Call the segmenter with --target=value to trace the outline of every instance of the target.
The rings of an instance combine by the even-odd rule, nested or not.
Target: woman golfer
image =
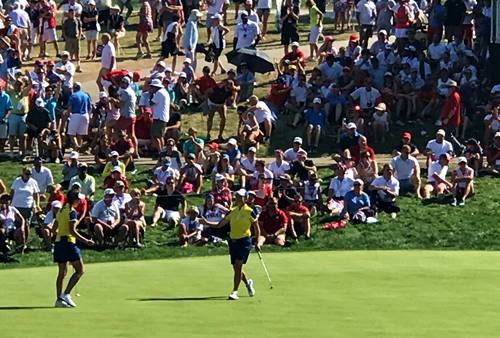
[[[239,299],[238,294],[238,290],[241,279],[245,283],[249,296],[253,297],[255,293],[252,280],[247,278],[243,270],[243,265],[246,264],[252,246],[251,235],[251,227],[253,227],[256,244],[260,234],[260,230],[257,221],[257,216],[251,207],[246,204],[246,197],[247,193],[245,189],[241,189],[236,192],[235,205],[220,223],[216,227],[222,227],[230,223],[230,236],[229,249],[231,261],[234,272],[233,289],[228,298],[230,300],[235,300]],[[260,246],[258,243],[255,248],[260,251]]]
[[[59,270],[56,282],[57,298],[55,303],[55,307],[61,307],[65,308],[72,307],[77,307],[71,298],[70,293],[77,283],[83,274],[84,270],[83,262],[80,255],[80,251],[76,244],[76,240],[89,245],[95,244],[92,240],[88,240],[79,234],[76,229],[78,221],[77,213],[75,209],[78,205],[80,200],[77,193],[70,192],[66,198],[66,202],[62,209],[58,211],[55,217],[55,221],[52,232],[56,237],[54,248],[54,260],[58,265]],[[64,279],[67,273],[67,262],[70,262],[75,271],[72,275],[64,292],[62,292]]]

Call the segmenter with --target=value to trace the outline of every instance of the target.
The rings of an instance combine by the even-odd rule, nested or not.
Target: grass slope
[[[3,294],[0,309],[2,320],[2,337],[74,337],[219,337],[225,335],[248,337],[461,337],[497,337],[500,326],[498,319],[499,283],[500,272],[496,268],[500,253],[472,252],[386,252],[380,251],[354,252],[320,252],[281,254],[266,254],[265,258],[275,282],[275,288],[270,291],[255,254],[251,256],[247,270],[255,282],[257,293],[255,298],[242,297],[237,303],[224,300],[231,286],[231,272],[227,256],[89,265],[79,288],[82,297],[76,299],[79,307],[75,309],[51,309],[56,268],[15,269],[2,272],[2,289],[10,291]],[[243,288],[239,294],[246,295]]]

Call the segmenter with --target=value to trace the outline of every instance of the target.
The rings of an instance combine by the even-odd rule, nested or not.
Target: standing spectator
[[[396,218],[397,214],[400,210],[395,201],[396,197],[399,196],[399,192],[400,188],[398,180],[393,176],[393,167],[389,164],[385,164],[382,171],[382,175],[373,180],[369,188],[373,195],[371,204],[377,208],[377,210],[383,211],[387,213],[390,213],[392,218]]]
[[[120,9],[119,6],[110,6],[109,28],[109,31],[113,39],[113,43],[118,53],[122,50],[120,42],[121,38],[125,37],[126,31],[125,27],[126,19],[119,13]]]
[[[448,95],[442,107],[441,114],[441,124],[445,130],[450,134],[454,134],[458,136],[458,128],[461,122],[461,118],[462,110],[460,94],[457,90],[457,83],[453,80],[449,79],[446,84]]]
[[[292,43],[297,42],[298,44],[299,38],[298,30],[297,26],[299,18],[299,5],[292,0],[283,0],[280,13],[281,33],[281,43],[284,47],[284,55],[289,54],[289,45]]]
[[[180,19],[178,15],[174,15],[171,22],[168,25],[162,38],[161,47],[161,51],[160,55],[162,59],[168,58],[172,55],[172,70],[175,71],[176,67],[177,56],[179,52],[179,39],[182,33],[182,29],[179,21]]]
[[[187,204],[185,198],[181,192],[175,189],[175,183],[173,178],[167,178],[165,186],[162,186],[158,192],[153,213],[151,227],[155,227],[160,219],[164,220],[171,226],[177,226],[186,213],[186,208]]]
[[[271,198],[267,203],[264,211],[260,214],[258,219],[260,230],[260,237],[257,239],[261,247],[266,243],[281,246],[285,246],[285,239],[288,223],[288,219],[286,213],[278,208],[278,202],[276,198]]]
[[[219,59],[226,45],[225,35],[230,32],[228,28],[221,24],[222,16],[217,13],[210,17],[211,25],[206,27],[210,31],[209,38],[209,48],[208,55],[214,64],[214,67],[211,76],[215,75],[220,66],[221,74],[224,74],[226,71]],[[214,0],[214,2],[218,2],[223,3],[223,0]],[[207,16],[207,24],[209,20]]]
[[[453,38],[457,38],[462,41],[461,37],[462,25],[465,16],[466,8],[463,0],[447,0],[444,6],[446,9],[445,30],[445,36],[448,41],[452,41]]]
[[[153,30],[153,25],[152,12],[151,7],[148,0],[141,0],[141,6],[139,10],[139,23],[137,28],[136,39],[136,43],[138,51],[136,57],[138,59],[144,56],[142,47],[144,46],[146,49],[146,53],[145,58],[152,58],[151,51],[149,41],[148,39],[149,35]]]
[[[226,101],[233,95],[234,89],[234,82],[228,79],[218,83],[216,87],[212,88],[212,89],[208,96],[208,106],[207,131],[207,135],[206,139],[211,140],[211,136],[210,133],[212,129],[213,121],[214,116],[217,111],[220,117],[219,129],[219,133],[218,140],[223,142],[223,133],[225,128],[226,122],[226,114],[227,110]]]
[[[467,165],[467,159],[464,157],[459,157],[457,160],[458,166],[452,173],[452,179],[451,181],[454,187],[454,199],[451,205],[454,206],[461,206],[461,207],[465,205],[465,199],[474,193],[473,179],[474,177],[474,170]]]
[[[309,60],[314,60],[314,54],[316,54],[316,58],[320,58],[318,47],[318,39],[322,32],[322,28],[323,14],[316,4],[315,0],[307,0],[306,5],[309,9],[309,20],[310,30],[308,40],[309,40],[310,52]]]
[[[0,85],[0,153],[3,154],[5,150],[5,143],[8,137],[8,118],[10,115],[13,108],[12,102],[9,94],[5,90],[5,85]]]
[[[267,33],[268,21],[271,11],[272,5],[272,1],[270,0],[258,0],[257,3],[256,7],[258,16],[259,17],[259,21],[262,22],[262,39],[264,40]]]
[[[126,76],[121,79],[119,92],[120,111],[120,118],[118,119],[116,127],[119,132],[125,131],[129,136],[134,148],[132,155],[136,154],[138,148],[137,139],[135,133],[136,111],[136,105],[137,97],[135,92],[131,85],[131,79],[127,76]]]
[[[255,48],[258,43],[260,39],[260,30],[258,25],[256,22],[249,20],[249,17],[247,13],[242,12],[240,16],[241,18],[241,23],[238,23],[235,29],[233,45],[233,49],[237,50],[243,48]]]
[[[256,95],[253,95],[248,98],[249,107],[248,111],[253,113],[259,125],[259,129],[263,132],[265,141],[269,140],[271,136],[272,131],[273,127],[273,123],[275,119],[270,109],[264,101],[259,100]]]
[[[47,191],[47,187],[54,184],[53,176],[51,170],[47,167],[43,165],[43,159],[39,157],[35,157],[33,167],[31,173],[32,173],[32,177],[37,183],[39,190],[40,198],[45,199],[45,194]]]
[[[70,97],[68,107],[65,114],[67,120],[69,118],[67,133],[71,141],[73,148],[78,150],[83,144],[83,137],[88,135],[89,123],[89,114],[91,110],[91,104],[89,95],[81,90],[81,85],[78,81],[73,84],[73,93]]]
[[[190,14],[188,20],[186,24],[185,29],[183,36],[183,41],[182,46],[185,51],[186,57],[192,60],[192,66],[195,71],[197,65],[196,56],[196,46],[198,42],[198,20],[202,17],[202,13],[197,9],[193,9]]]
[[[111,36],[107,33],[103,33],[101,39],[101,41],[103,46],[101,54],[101,68],[98,75],[96,82],[98,86],[100,91],[103,91],[104,89],[102,82],[103,75],[115,69],[116,65],[116,54],[115,47],[111,40]]]
[[[75,12],[72,8],[68,12],[68,16],[65,20],[62,27],[62,34],[64,38],[65,42],[65,51],[69,52],[69,57],[75,60],[77,64],[76,71],[81,73],[80,60],[80,39],[83,34],[82,30],[82,26],[81,22],[79,18],[75,17]]]
[[[57,56],[60,55],[59,48],[57,41],[56,28],[56,21],[55,17],[57,10],[55,2],[48,0],[42,0],[40,7],[40,16],[42,20],[41,24],[40,51],[39,57],[42,58],[49,56],[46,51],[46,44],[52,42],[54,46]]]
[[[14,156],[14,146],[17,140],[19,146],[19,156],[23,157],[25,156],[27,136],[26,131],[27,127],[26,122],[26,118],[29,111],[29,101],[30,85],[27,77],[18,77],[13,86],[8,88],[8,92],[12,103],[12,110],[8,117],[8,129],[9,133],[10,155],[12,159]]]
[[[421,199],[420,186],[421,188],[420,167],[417,159],[411,155],[411,149],[409,145],[403,145],[401,149],[401,154],[395,157],[391,160],[391,164],[394,170],[394,175],[399,182],[401,192],[409,191],[407,190],[412,187],[415,189],[417,199]]]
[[[443,195],[445,191],[449,190],[453,187],[452,183],[446,180],[446,175],[448,170],[448,166],[451,156],[447,153],[443,153],[439,155],[437,160],[430,162],[428,169],[428,177],[427,182],[423,190],[423,198],[426,199],[430,198],[431,192],[435,191],[436,195],[439,196]]]
[[[372,37],[374,28],[376,21],[377,16],[377,12],[375,3],[371,0],[362,0],[357,3],[356,8],[356,14],[357,20],[360,25],[360,44],[363,49],[368,48],[368,40]]]
[[[414,20],[414,14],[412,9],[409,4],[409,0],[400,0],[391,8],[394,13],[394,23],[396,42],[398,47],[402,47],[402,42],[407,38],[407,34],[410,27]]]
[[[431,3],[428,15],[429,15],[428,24],[427,36],[427,40],[430,41],[437,35],[440,41],[443,35],[443,28],[447,15],[446,7],[441,4],[441,0],[432,0]]]
[[[95,59],[97,55],[97,51],[98,27],[98,12],[96,6],[95,0],[89,0],[86,7],[82,13],[82,25],[87,43],[87,53],[86,60]],[[98,83],[101,92],[102,90],[102,86],[101,88]]]
[[[12,206],[16,208],[21,214],[25,220],[26,228],[24,232],[26,242],[29,237],[29,227],[31,223],[34,209],[36,212],[40,211],[40,200],[39,195],[40,191],[37,182],[31,177],[32,173],[30,168],[24,167],[22,170],[21,176],[15,179],[11,186],[11,190]]]
[[[151,94],[150,103],[152,112],[153,122],[151,126],[151,133],[152,147],[156,149],[159,153],[163,149],[164,145],[164,139],[163,139],[170,116],[170,97],[166,89],[159,79],[153,79],[150,83],[151,91],[150,96]]]

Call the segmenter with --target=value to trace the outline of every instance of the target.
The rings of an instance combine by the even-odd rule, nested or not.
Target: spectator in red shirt
[[[352,158],[356,165],[359,163],[360,157],[360,153],[364,152],[368,153],[370,160],[375,160],[375,154],[374,149],[367,144],[367,139],[365,136],[361,135],[358,140],[358,144],[353,146],[348,149],[348,153],[346,150],[344,156],[347,158]]]
[[[290,87],[286,85],[286,79],[280,75],[275,83],[271,84],[270,94],[266,97],[265,102],[270,109],[275,112],[280,112],[283,108],[288,96],[290,89]]]
[[[113,189],[117,181],[122,181],[124,185],[125,186],[124,191],[128,191],[129,185],[126,177],[122,175],[121,170],[119,166],[112,167],[112,171],[110,175],[109,175],[104,179],[103,186],[104,189]]]
[[[270,244],[274,244],[280,246],[285,246],[285,235],[288,223],[288,218],[285,212],[281,210],[277,207],[278,202],[276,198],[271,198],[267,203],[266,208],[259,216],[258,220],[260,229],[260,235],[258,239],[258,242],[261,247],[265,243]]]
[[[295,41],[291,45],[291,52],[288,53],[282,58],[281,63],[282,64],[286,62],[285,60],[287,60],[289,64],[295,64],[300,69],[305,67],[305,56],[303,52],[299,49],[299,43]]]
[[[258,177],[258,182],[252,187],[255,192],[255,197],[254,204],[263,207],[266,205],[269,199],[273,195],[272,188],[270,183],[266,182],[266,178],[264,174],[260,174]]]
[[[194,98],[199,104],[203,104],[206,100],[208,91],[216,86],[217,84],[214,78],[210,74],[210,69],[207,65],[202,69],[203,75],[199,77],[192,83],[190,87],[192,94]]]
[[[453,80],[449,79],[444,86],[448,87],[448,95],[443,105],[441,112],[441,122],[443,127],[448,134],[455,133],[453,134],[458,135],[458,128],[460,124],[461,120],[461,99],[459,94],[457,90],[457,83]]]
[[[63,206],[65,201],[65,197],[64,195],[61,191],[61,187],[58,183],[54,185],[48,185],[47,188],[48,199],[46,204],[45,211],[48,212],[51,210],[51,203],[54,201],[60,201]]]
[[[118,133],[118,140],[113,142],[109,148],[113,151],[117,151],[119,155],[118,159],[124,163],[126,168],[131,168],[134,166],[133,161],[133,156],[136,150],[132,141],[128,136],[126,130],[119,130]]]
[[[81,185],[79,182],[75,182],[70,188],[70,192],[77,194],[79,199],[79,203],[75,210],[77,212],[78,222],[79,224],[84,219],[87,214],[89,208],[88,207],[88,203],[87,199],[85,195],[81,193]],[[79,225],[83,225],[83,222],[82,224]]]
[[[229,189],[227,181],[224,175],[216,174],[215,177],[215,184],[213,188],[211,193],[214,199],[214,203],[219,204],[227,208],[230,208],[232,204],[232,197],[230,189]]]
[[[298,238],[297,234],[297,230],[295,227],[295,223],[299,224],[301,228],[300,229],[304,236],[306,240],[310,239],[310,213],[308,208],[303,204],[303,200],[301,194],[294,195],[294,200],[291,205],[287,207],[286,211],[289,221],[289,232],[295,240]]]

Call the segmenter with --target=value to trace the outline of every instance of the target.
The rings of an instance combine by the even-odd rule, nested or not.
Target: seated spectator
[[[336,124],[340,121],[341,117],[345,117],[347,110],[347,100],[341,92],[338,87],[339,86],[335,83],[330,84],[328,93],[325,98],[325,108],[327,115],[327,120]]]
[[[297,127],[299,123],[303,118],[303,113],[306,108],[306,104],[310,86],[306,81],[306,76],[303,74],[298,74],[298,82],[292,86],[288,100],[285,104],[285,108],[293,115],[293,122],[288,126],[295,128]]]
[[[158,164],[161,165],[166,160],[170,160],[170,167],[174,170],[179,171],[182,166],[181,159],[183,156],[181,152],[177,149],[176,142],[172,137],[166,140],[165,148],[159,153]]]
[[[79,161],[78,162],[79,155],[76,151],[72,151],[69,155],[67,161],[64,163],[62,171],[63,176],[63,180],[61,183],[62,188],[64,189],[68,189],[69,185],[69,183],[72,177],[77,175],[78,173]]]
[[[500,132],[496,132],[494,137],[494,141],[486,150],[486,158],[488,166],[488,167],[487,171],[492,173],[494,174],[498,174],[500,170]]]
[[[371,206],[370,198],[367,193],[363,192],[363,188],[364,184],[361,179],[356,179],[353,183],[353,190],[348,191],[345,196],[345,201],[343,210],[340,214],[341,221],[342,223],[342,219],[350,220],[351,223],[366,223],[369,216],[370,217],[374,217],[376,213]]]
[[[161,187],[161,189],[157,192],[157,196],[153,213],[151,226],[155,227],[160,219],[164,220],[169,226],[176,227],[179,223],[186,213],[186,202],[185,198],[181,192],[175,189],[174,181],[171,177],[166,180],[166,185]]]
[[[467,159],[464,157],[459,157],[457,160],[458,167],[452,172],[452,177],[451,182],[453,185],[454,195],[454,199],[451,205],[463,207],[465,204],[465,199],[474,193],[474,187],[473,183],[474,175],[474,170],[467,165]]]
[[[130,195],[131,199],[125,203],[125,208],[124,212],[125,216],[124,225],[128,227],[129,239],[129,244],[136,248],[141,248],[144,246],[141,242],[141,238],[144,234],[146,223],[144,216],[145,216],[145,203],[140,200],[141,194],[139,190],[135,188],[131,190]]]
[[[72,187],[75,183],[79,183],[81,187],[81,193],[84,194],[89,201],[94,201],[95,185],[95,181],[94,177],[88,174],[88,167],[86,163],[82,162],[78,169],[78,175],[74,176],[70,181],[69,186]]]
[[[305,122],[306,128],[306,133],[307,141],[309,148],[309,153],[315,153],[317,152],[321,135],[327,123],[326,118],[326,113],[323,108],[321,108],[322,105],[321,98],[318,97],[313,100],[313,106],[311,109],[307,109],[304,113]],[[313,135],[314,137],[314,144],[313,141]]]
[[[410,155],[414,156],[415,158],[419,153],[419,151],[417,146],[411,142],[412,138],[412,136],[410,132],[403,132],[402,136],[402,140],[400,144],[394,149],[392,153],[393,157],[397,156],[401,154],[401,150],[404,145],[408,145],[410,148]]]
[[[27,225],[24,218],[18,210],[10,204],[11,198],[10,194],[4,194],[0,196],[0,252],[5,254],[10,251],[7,245],[7,240],[14,240],[17,247],[24,252]]]
[[[298,177],[299,181],[304,181],[308,179],[309,175],[309,171],[317,171],[313,161],[307,158],[307,152],[303,150],[299,150],[297,153],[297,160],[290,162],[290,168],[289,173],[292,178]]]
[[[213,169],[212,174],[212,180],[214,180],[217,173],[223,176],[224,176],[227,181],[230,186],[234,183],[234,179],[235,171],[233,167],[229,162],[230,158],[228,154],[224,154],[217,164]]]
[[[284,153],[284,160],[288,162],[292,162],[296,160],[297,160],[297,153],[301,150],[305,150],[301,147],[303,142],[303,141],[301,137],[296,137],[293,139],[293,143],[292,147],[287,149]]]
[[[309,209],[303,204],[302,195],[298,194],[294,196],[294,199],[290,206],[288,206],[286,210],[286,214],[288,218],[289,224],[289,232],[294,240],[298,240],[297,231],[303,234],[306,240],[310,239],[310,214]],[[295,227],[296,223],[300,226],[299,228]]]
[[[343,156],[346,159],[352,159],[356,165],[359,161],[361,152],[364,152],[368,154],[371,160],[375,160],[375,154],[374,149],[370,146],[368,144],[367,139],[364,135],[360,135],[358,139],[358,143],[355,145],[344,151]]]
[[[119,166],[115,166],[112,170],[110,175],[106,176],[103,182],[103,186],[105,189],[114,188],[116,182],[120,182],[124,183],[125,191],[128,191],[129,186],[128,183],[127,178],[123,175],[120,167]]]
[[[270,109],[264,101],[259,100],[257,96],[253,95],[248,98],[249,107],[248,111],[253,113],[256,119],[259,126],[260,131],[262,131],[264,135],[264,139],[267,140],[271,137],[272,132],[275,121],[275,117]]]
[[[451,143],[445,140],[446,133],[443,129],[439,129],[436,134],[436,138],[428,142],[426,146],[426,166],[429,167],[431,161],[435,161],[439,159],[442,154],[446,154],[453,155],[453,147]]]
[[[196,158],[196,159],[200,160],[200,155],[203,151],[204,143],[203,139],[197,137],[198,133],[196,129],[191,127],[188,131],[189,138],[184,142],[183,147],[183,155],[185,159],[186,159],[189,154],[194,154]]]
[[[265,161],[263,160],[256,160],[255,165],[255,169],[249,181],[249,183],[250,187],[254,187],[255,188],[258,183],[258,180],[261,175],[265,176],[264,177],[264,182],[272,187],[273,179],[273,175],[271,171],[265,167]]]
[[[321,210],[321,188],[320,184],[319,179],[316,172],[310,170],[308,180],[303,183],[303,196],[306,207],[310,210],[313,215],[316,211]]]
[[[195,154],[192,153],[187,156],[185,165],[181,168],[180,173],[179,184],[179,188],[182,193],[190,193],[194,192],[198,194],[201,192],[203,183],[203,170],[201,166],[195,162],[196,158]]]
[[[213,77],[210,74],[210,69],[208,66],[204,66],[202,71],[203,75],[195,80],[191,85],[191,92],[195,101],[199,103],[200,105],[205,104],[208,97],[209,90],[215,87],[217,84]]]
[[[116,151],[118,154],[118,160],[125,166],[126,170],[130,171],[133,173],[135,172],[134,155],[136,152],[133,141],[129,137],[126,130],[121,130],[117,132],[118,140],[111,143],[110,148],[111,152]]]
[[[108,156],[108,160],[105,165],[101,175],[102,177],[106,177],[110,175],[115,167],[119,167],[121,172],[121,173],[125,174],[126,170],[126,164],[119,160],[119,153],[116,151],[111,151]]]
[[[57,201],[61,202],[62,205],[64,205],[65,199],[65,197],[61,189],[62,188],[60,184],[54,184],[56,185],[51,185],[47,186],[47,194],[48,194],[46,206],[41,210],[48,213],[51,209],[51,204],[53,201]]]
[[[360,153],[360,158],[356,167],[357,175],[364,183],[367,187],[376,177],[378,173],[378,166],[376,160],[372,160],[368,152],[364,151]]]
[[[331,215],[339,215],[344,208],[344,197],[346,193],[352,189],[354,180],[351,178],[345,176],[346,167],[342,164],[337,164],[335,167],[335,177],[331,179],[328,190],[328,198],[326,202],[326,207],[329,211]]]
[[[253,176],[253,174],[256,170],[255,166],[257,161],[255,154],[256,154],[256,147],[250,147],[247,152],[245,158],[241,159],[238,171],[241,179],[241,184],[243,187],[247,186],[247,183],[250,183]]]
[[[95,241],[97,245],[102,246],[104,245],[106,239],[112,239],[113,236],[117,236],[116,240],[119,243],[124,240],[127,234],[125,227],[121,229],[120,222],[120,212],[118,206],[112,201],[115,194],[113,189],[108,188],[104,191],[104,195],[103,199],[95,203],[90,215],[92,224],[91,230]]]
[[[382,175],[376,178],[370,185],[369,190],[373,193],[372,200],[372,205],[378,209],[376,210],[387,212],[385,213],[390,213],[392,218],[396,218],[397,214],[400,210],[395,201],[396,197],[399,196],[399,192],[400,188],[398,180],[393,176],[393,167],[389,164],[385,164],[382,171]]]
[[[288,96],[290,88],[287,84],[285,77],[279,76],[275,83],[272,84],[269,95],[265,98],[265,102],[272,112],[276,114],[282,111]]]
[[[261,130],[256,118],[254,112],[248,110],[244,107],[238,107],[239,118],[238,129],[238,134],[239,138],[242,143],[244,148],[248,146],[253,147],[258,145],[259,140],[265,135]]]
[[[279,185],[276,186],[274,197],[278,197],[278,205],[279,209],[284,210],[293,202],[293,199],[298,193],[297,189],[293,186],[293,182],[289,174],[285,174],[280,176],[279,177]]]
[[[261,247],[264,243],[285,246],[285,236],[288,224],[288,219],[286,213],[278,208],[278,202],[276,198],[272,198],[267,202],[265,210],[260,214],[258,219],[260,230],[260,235],[258,239],[258,242]]]
[[[63,204],[59,201],[56,200],[50,203],[51,208],[50,209],[43,220],[41,225],[40,225],[38,233],[41,238],[43,242],[44,249],[48,251],[52,249],[52,242],[53,226],[55,221],[55,217],[57,213],[62,207]],[[0,246],[2,241],[0,237]]]
[[[199,215],[199,211],[197,207],[192,207],[187,211],[187,215],[181,221],[178,228],[178,237],[179,243],[181,247],[187,247],[188,243],[197,244],[201,241],[201,237],[203,226],[200,222]]]
[[[268,200],[272,197],[273,193],[272,190],[272,186],[268,183],[264,174],[259,174],[257,181],[251,188],[248,192],[253,192],[255,197],[253,201],[254,205],[262,208],[266,205]]]
[[[230,138],[227,143],[226,146],[226,150],[224,155],[228,155],[230,165],[236,170],[239,166],[239,164],[241,157],[241,152],[238,146],[236,139],[232,138]]]
[[[389,129],[390,121],[390,117],[386,107],[385,103],[381,102],[375,107],[375,111],[373,115],[372,114],[373,119],[373,123],[372,123],[374,135],[374,142],[378,142],[385,143],[385,135],[389,132],[390,128]]]
[[[77,224],[77,228],[83,225],[82,221],[83,222],[89,210],[89,204],[86,197],[81,192],[82,187],[79,182],[75,182],[70,188],[68,192],[73,194],[79,199],[79,203],[78,204],[75,208],[75,210],[77,214],[79,224]]]
[[[273,183],[277,184],[279,183],[278,181],[280,176],[287,173],[289,171],[290,167],[287,161],[284,160],[284,154],[282,150],[280,149],[276,149],[275,152],[275,160],[268,164],[267,168],[272,172],[275,182]]]
[[[339,147],[342,152],[358,144],[359,139],[361,135],[361,134],[357,132],[357,127],[355,123],[351,122],[346,125],[346,129],[347,131],[340,136]]]
[[[165,159],[162,163],[162,165],[154,169],[153,173],[153,177],[148,188],[142,190],[142,193],[145,194],[153,193],[160,189],[161,187],[166,185],[166,180],[171,177],[176,183],[179,177],[179,171],[172,168],[171,163],[169,159]]]
[[[237,73],[236,80],[240,86],[240,90],[238,94],[237,103],[242,102],[246,100],[253,95],[254,86],[255,80],[256,82],[255,75],[249,69],[247,63],[244,62],[239,64],[239,72]]]
[[[428,169],[428,179],[423,191],[423,198],[426,199],[430,198],[431,192],[435,191],[436,195],[440,196],[453,187],[452,183],[446,180],[446,175],[448,170],[448,166],[451,156],[447,153],[442,153],[438,158],[438,160],[430,162]]]
[[[43,165],[43,159],[39,157],[34,157],[34,164],[32,170],[32,178],[37,182],[40,192],[40,199],[45,199],[46,198],[45,194],[48,186],[54,184],[53,176],[51,170],[47,167]]]
[[[229,209],[216,202],[213,194],[207,194],[205,201],[203,205],[199,207],[199,214],[200,222],[204,227],[202,233],[201,243],[208,243],[217,244],[222,242],[225,237],[226,239],[230,229],[228,225],[222,228],[218,228],[217,226],[219,223],[229,211]]]
[[[221,205],[229,209],[232,205],[232,197],[231,190],[229,189],[227,181],[224,175],[216,174],[215,177],[215,183],[211,193],[213,199],[215,204]]]
[[[415,190],[417,199],[421,199],[420,186],[421,188],[420,167],[418,160],[414,157],[410,155],[411,149],[409,145],[404,145],[401,149],[401,154],[395,157],[391,161],[391,165],[394,170],[394,176],[399,182],[401,192],[404,193],[408,191],[412,188]]]
[[[463,154],[467,160],[467,165],[474,169],[474,176],[478,176],[478,174],[483,165],[483,151],[478,141],[472,138],[465,141],[465,145],[466,147]]]

